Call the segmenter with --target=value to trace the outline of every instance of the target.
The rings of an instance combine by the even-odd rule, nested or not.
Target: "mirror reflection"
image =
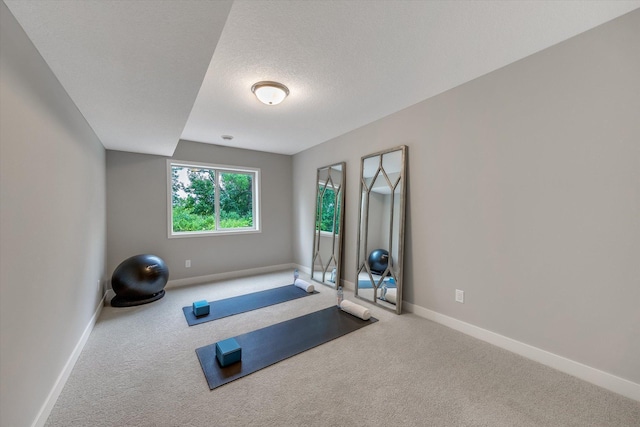
[[[342,239],[343,221],[344,187],[346,164],[343,162],[317,169],[316,190],[316,202],[314,240],[311,278],[316,281],[335,288],[340,287],[341,271]]]
[[[361,163],[360,204],[360,217],[358,235],[358,256],[356,290],[356,296],[395,311],[401,314],[402,290],[402,257],[404,237],[405,180],[406,145],[363,157]]]

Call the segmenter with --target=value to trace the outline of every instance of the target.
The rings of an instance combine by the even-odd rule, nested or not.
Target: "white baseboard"
[[[580,363],[504,336],[428,309],[403,301],[403,309],[409,312],[443,325],[535,361],[624,396],[640,402],[640,385],[630,381]]]
[[[85,328],[79,340],[58,377],[53,387],[32,424],[32,427],[40,427],[44,426],[75,365],[88,339],[103,308],[106,295],[104,295],[88,324]]]
[[[349,281],[342,279],[341,281],[343,289],[348,290],[355,292],[355,286],[354,282]]]
[[[104,300],[104,305],[106,306],[110,306],[110,302],[116,295],[112,288],[110,288],[106,290]]]
[[[272,266],[254,268],[223,273],[214,274],[173,280],[169,280],[164,289],[205,283],[222,280],[225,280],[255,275],[290,269],[300,268],[295,263],[290,263],[288,264],[283,264]]]

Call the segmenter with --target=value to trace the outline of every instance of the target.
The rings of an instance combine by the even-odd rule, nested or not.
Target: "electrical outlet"
[[[190,268],[191,266],[191,260],[185,260],[185,266],[186,268]]]
[[[465,291],[456,289],[455,294],[455,301],[460,303],[464,303],[464,292]]]

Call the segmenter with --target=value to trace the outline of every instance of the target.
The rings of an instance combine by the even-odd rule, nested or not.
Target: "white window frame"
[[[167,159],[167,166],[166,170],[167,176],[167,214],[168,238],[179,238],[202,237],[236,234],[246,234],[261,233],[261,225],[260,210],[261,194],[260,169],[256,168],[216,164]],[[215,181],[216,185],[215,207],[216,215],[216,230],[206,231],[195,231],[173,232],[172,186],[172,166],[183,167],[188,167],[212,169],[216,171],[216,177]],[[232,229],[224,229],[220,230],[219,225],[220,212],[219,207],[219,191],[217,187],[219,180],[219,174],[227,172],[253,174],[253,193],[252,197],[253,223],[252,227]]]

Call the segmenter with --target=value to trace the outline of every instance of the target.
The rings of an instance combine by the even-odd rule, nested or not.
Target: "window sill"
[[[245,230],[212,231],[206,232],[171,232],[168,236],[169,239],[180,238],[190,238],[203,237],[224,236],[233,235],[254,234],[261,233],[261,230],[249,229]]]

